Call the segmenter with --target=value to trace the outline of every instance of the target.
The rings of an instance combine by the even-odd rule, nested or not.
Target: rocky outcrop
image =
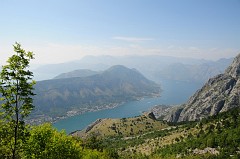
[[[153,112],[149,112],[147,115],[147,117],[148,117],[153,120],[156,120],[156,118]]]
[[[182,113],[183,107],[179,106],[174,106],[176,107],[173,107],[169,110],[168,111],[163,120],[165,120],[169,122],[177,122],[179,118],[181,111]]]
[[[155,118],[160,119],[161,119],[169,113],[169,110],[174,106],[166,105],[158,105],[154,106],[153,108],[151,108],[150,112],[154,112],[153,113],[155,117]]]
[[[233,61],[233,62],[226,70],[224,74],[217,75],[213,78],[209,79],[207,83],[190,98],[188,102],[176,108],[173,108],[168,115],[165,116],[164,120],[171,122],[191,121],[200,120],[203,118],[217,114],[217,113],[226,111],[234,107],[240,106],[240,53]]]
[[[93,127],[103,121],[101,120],[103,119],[97,119],[96,121],[91,124],[86,128],[85,133],[89,132]]]
[[[234,60],[232,64],[226,69],[225,74],[229,74],[231,76],[235,78],[239,78],[240,76],[240,54],[238,54],[238,56],[234,58]]]
[[[215,148],[208,147],[202,150],[200,149],[197,149],[197,148],[193,150],[193,154],[204,154],[208,153],[214,155],[219,155],[220,152]]]

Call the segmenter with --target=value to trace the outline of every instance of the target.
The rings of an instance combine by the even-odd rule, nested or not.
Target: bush
[[[27,140],[24,146],[24,158],[29,158],[46,159],[46,158],[50,159],[54,159],[56,158],[61,159],[65,159],[69,158],[70,159],[81,158],[82,152],[82,150],[80,144],[70,136],[68,136],[62,131],[63,132],[58,132],[57,130],[52,128],[50,124],[42,124],[44,125],[37,126],[32,128],[29,139]]]

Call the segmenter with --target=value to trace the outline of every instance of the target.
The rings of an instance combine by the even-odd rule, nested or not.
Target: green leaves
[[[51,124],[47,123],[45,124],[33,127],[31,131],[30,132],[30,136],[24,145],[23,156],[23,158],[32,159],[82,159],[80,158],[87,159],[91,159],[95,158],[102,159],[109,159],[108,154],[105,152],[100,152],[96,150],[87,149],[82,147],[81,145],[82,143],[71,136],[67,136],[64,131],[58,132],[56,129],[52,128]]]
[[[20,113],[21,117],[25,117],[29,115],[30,112],[33,108],[32,100],[31,96],[35,95],[34,94],[33,91],[33,87],[36,82],[32,80],[33,74],[31,71],[27,70],[28,66],[29,67],[30,60],[33,59],[33,55],[35,55],[31,52],[27,52],[23,49],[22,49],[20,44],[16,42],[13,46],[16,53],[16,54],[12,55],[8,60],[8,64],[2,67],[2,71],[0,75],[0,92],[2,96],[1,100],[6,102],[2,105],[6,113],[11,116],[15,116],[16,111]],[[10,109],[12,109],[15,111],[10,111]]]
[[[2,70],[0,74],[0,95],[2,103],[1,104],[1,109],[2,117],[6,121],[5,125],[9,125],[8,133],[9,141],[8,146],[4,146],[10,150],[11,150],[11,157],[14,159],[19,155],[21,148],[21,144],[24,139],[22,136],[24,137],[23,132],[26,130],[24,122],[24,118],[28,116],[33,108],[34,108],[33,103],[32,96],[34,95],[33,91],[33,87],[36,82],[32,80],[33,74],[32,72],[28,70],[29,64],[32,59],[34,54],[31,52],[27,52],[23,49],[19,43],[15,43],[14,48],[15,54],[8,58],[6,65],[2,67]]]

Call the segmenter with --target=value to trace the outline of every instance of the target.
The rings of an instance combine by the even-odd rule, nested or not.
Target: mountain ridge
[[[144,77],[144,76],[134,69],[130,69],[124,66],[114,66],[103,72],[99,74],[83,77],[64,78],[48,80],[37,82],[35,89],[35,93],[37,94],[34,99],[34,105],[36,105],[35,111],[32,113],[36,116],[39,115],[44,114],[45,118],[54,118],[63,116],[74,115],[82,113],[88,111],[94,111],[103,109],[112,108],[123,102],[139,99],[143,97],[150,97],[159,96],[161,90],[159,85],[151,81]]]
[[[53,78],[54,79],[68,78],[79,77],[84,77],[91,76],[102,72],[93,71],[88,69],[77,69],[79,70],[70,71],[72,72],[62,73]]]
[[[33,70],[34,73],[37,80],[41,79],[42,80],[49,79],[53,78],[62,73],[64,73],[79,69],[89,69],[95,71],[102,71],[114,65],[123,65],[130,68],[135,68],[143,74],[147,78],[156,82],[161,82],[161,80],[168,79],[171,77],[170,79],[191,80],[193,79],[199,82],[205,82],[208,78],[221,72],[229,65],[233,58],[227,59],[223,58],[216,61],[205,60],[201,59],[182,58],[163,56],[157,56],[149,55],[147,56],[87,56],[82,58],[82,59],[69,62],[65,63],[57,64],[44,65]],[[192,72],[187,79],[185,76],[183,79],[178,68],[176,69],[171,69],[171,67],[179,63],[184,65],[187,72]],[[170,75],[165,73],[170,70],[174,71]],[[203,72],[199,74],[197,72]]]
[[[223,74],[216,75],[215,77],[209,79],[207,83],[192,96],[188,101],[188,102],[178,107],[172,109],[169,114],[164,117],[165,121],[172,122],[191,121],[198,120],[226,111],[234,107],[240,106],[240,53],[234,59],[231,65],[227,68]]]

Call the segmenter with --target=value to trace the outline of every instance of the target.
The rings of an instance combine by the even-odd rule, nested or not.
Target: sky
[[[157,55],[181,57],[186,57],[216,60],[220,58],[227,58],[236,56],[240,51],[240,0],[20,0],[0,0],[0,64],[4,63],[13,53],[13,44],[18,41],[26,51],[34,51],[35,57],[34,63],[39,64],[60,63],[79,59],[87,55],[110,55],[114,56],[131,55]]]

